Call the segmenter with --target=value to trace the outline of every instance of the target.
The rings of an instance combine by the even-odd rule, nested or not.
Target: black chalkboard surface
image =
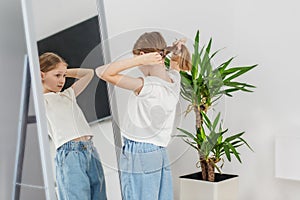
[[[40,55],[46,52],[51,52],[56,53],[66,60],[69,66],[68,68],[73,68],[77,67],[94,69],[98,66],[103,65],[103,56],[100,42],[100,38],[98,16],[94,16],[94,17],[79,23],[52,35],[37,42],[39,54]],[[87,120],[90,123],[109,118],[111,116],[106,83],[95,76],[85,90],[77,97],[77,101],[84,113]],[[69,87],[73,84],[75,80],[67,78],[64,89]]]

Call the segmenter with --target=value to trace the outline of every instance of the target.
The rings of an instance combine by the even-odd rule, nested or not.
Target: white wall
[[[282,1],[260,0],[200,1],[191,0],[183,1],[140,1],[136,0],[128,1],[104,0],[109,34],[112,40],[136,29],[155,27],[161,29],[173,30],[186,36],[189,40],[193,40],[196,30],[200,29],[202,42],[207,42],[210,36],[214,38],[213,48],[216,50],[223,47],[227,47],[219,56],[216,63],[232,56],[237,56],[233,64],[240,65],[260,64],[257,68],[240,79],[258,86],[254,93],[237,94],[232,98],[225,98],[225,126],[234,133],[240,131],[246,131],[245,137],[255,151],[254,153],[245,148],[240,149],[243,165],[234,160],[232,163],[226,163],[224,169],[225,173],[236,173],[240,175],[240,190],[239,199],[246,200],[258,200],[269,199],[280,200],[284,199],[291,200],[297,200],[300,194],[299,188],[300,182],[275,178],[274,173],[275,165],[274,156],[274,139],[276,135],[297,135],[300,106],[297,104],[300,96],[297,90],[297,79],[300,73],[297,63],[298,48],[300,43],[299,35],[300,29],[297,22],[300,16],[297,10],[297,1]],[[198,170],[194,167],[197,157],[193,150],[186,150],[187,146],[181,141],[172,141],[169,150],[171,160],[175,162],[172,166],[174,180],[175,196],[179,193],[178,176]],[[181,126],[193,129],[194,125],[194,118],[190,116],[181,122]],[[119,45],[128,45],[128,41],[122,41]]]

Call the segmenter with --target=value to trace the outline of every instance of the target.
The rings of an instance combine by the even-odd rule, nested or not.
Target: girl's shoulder
[[[168,72],[169,75],[176,78],[180,78],[180,72],[176,70],[172,69],[171,68]]]
[[[70,96],[70,97],[73,96],[75,97],[75,93],[73,88],[71,87],[70,87],[66,89],[62,92],[60,92],[62,96],[63,95]]]
[[[45,93],[44,95],[45,99],[53,98],[58,97],[66,97],[70,99],[76,98],[75,93],[72,87],[70,87],[61,92],[53,92]]]

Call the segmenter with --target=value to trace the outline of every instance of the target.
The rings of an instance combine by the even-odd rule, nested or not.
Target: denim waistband
[[[163,147],[152,144],[151,143],[139,142],[131,140],[125,137],[123,137],[124,144],[123,149],[128,152],[137,153],[142,153],[153,152],[159,150],[165,150],[165,148]]]
[[[85,150],[89,150],[93,149],[93,143],[90,139],[89,141],[70,141],[64,144],[56,150],[66,150],[70,151],[75,150],[83,151]]]

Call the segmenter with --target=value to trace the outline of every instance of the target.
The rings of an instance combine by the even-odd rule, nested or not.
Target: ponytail
[[[169,53],[172,52],[171,59],[173,61],[177,62],[180,70],[185,71],[190,71],[192,66],[191,65],[191,58],[190,53],[188,49],[185,45],[185,41],[183,40],[178,40],[180,41],[175,41],[172,46],[167,47],[166,49],[168,49]]]

